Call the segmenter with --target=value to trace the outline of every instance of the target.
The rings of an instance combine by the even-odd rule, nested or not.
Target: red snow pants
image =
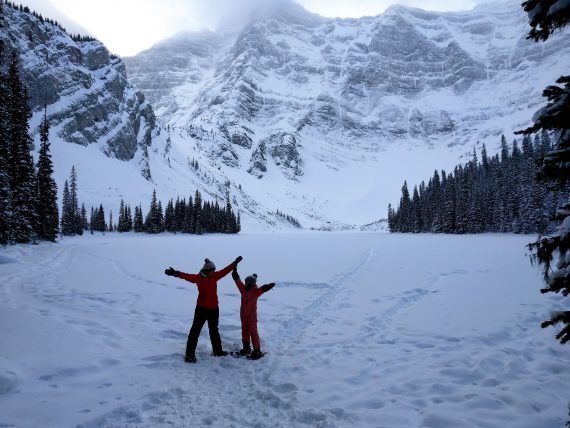
[[[242,327],[242,338],[243,342],[251,342],[254,349],[260,349],[260,340],[258,332],[257,323],[257,316],[256,312],[251,313],[241,310],[240,315]]]

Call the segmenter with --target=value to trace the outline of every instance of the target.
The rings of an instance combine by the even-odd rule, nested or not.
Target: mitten
[[[235,260],[234,262],[236,265],[240,262],[241,262],[243,258],[242,256],[238,256]]]
[[[180,272],[176,270],[175,270],[171,267],[169,267],[169,268],[165,270],[165,274],[169,276],[171,276],[178,277]]]
[[[275,283],[268,283],[270,284],[266,284],[261,287],[264,292],[266,292],[272,289],[275,285]]]
[[[239,280],[240,278],[239,274],[235,268],[232,272],[232,278],[235,280]]]

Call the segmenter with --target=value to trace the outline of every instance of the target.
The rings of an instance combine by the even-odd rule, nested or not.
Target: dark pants
[[[220,335],[218,330],[219,314],[219,308],[211,309],[197,306],[195,312],[193,322],[188,336],[186,352],[186,356],[194,356],[199,336],[202,329],[207,320],[209,333],[213,351],[214,354],[218,353],[222,351],[222,347]]]

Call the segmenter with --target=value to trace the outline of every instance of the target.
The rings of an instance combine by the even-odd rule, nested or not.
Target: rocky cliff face
[[[528,25],[518,2],[513,0],[466,12],[438,13],[397,6],[376,17],[357,19],[327,19],[311,14],[292,1],[265,1],[242,29],[234,33],[210,33],[181,35],[125,61],[130,76],[144,92],[148,93],[161,121],[186,133],[197,149],[233,168],[243,169],[259,179],[273,168],[291,180],[298,180],[306,166],[314,162],[346,163],[346,159],[383,151],[395,144],[419,144],[472,147],[479,141],[494,145],[498,135],[512,133],[541,101],[540,92],[543,87],[532,77],[538,75],[546,82],[552,82],[570,61],[570,36],[559,34],[540,49],[525,39]],[[322,145],[315,147],[313,140],[323,141]]]
[[[139,154],[141,172],[149,179],[148,149],[152,142],[152,133],[156,126],[156,120],[151,104],[145,100],[145,96],[128,82],[124,62],[118,57],[113,55],[98,41],[74,41],[63,29],[27,12],[21,11],[5,5],[3,9],[4,26],[0,30],[0,37],[10,50],[19,52],[24,80],[29,90],[31,107],[36,112],[42,111],[45,103],[52,128],[63,141],[86,146],[92,144],[98,144],[107,156],[129,161]]]

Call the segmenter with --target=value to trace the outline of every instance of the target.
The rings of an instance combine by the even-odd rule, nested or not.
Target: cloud
[[[57,20],[72,33],[88,33],[98,38],[112,51],[121,55],[133,55],[178,32],[205,29],[215,29],[223,23],[243,21],[259,4],[277,0],[20,0],[23,4],[49,17]],[[458,10],[471,8],[483,0],[296,0],[309,11],[328,17],[355,17],[380,14],[390,5],[396,3],[432,10]]]

